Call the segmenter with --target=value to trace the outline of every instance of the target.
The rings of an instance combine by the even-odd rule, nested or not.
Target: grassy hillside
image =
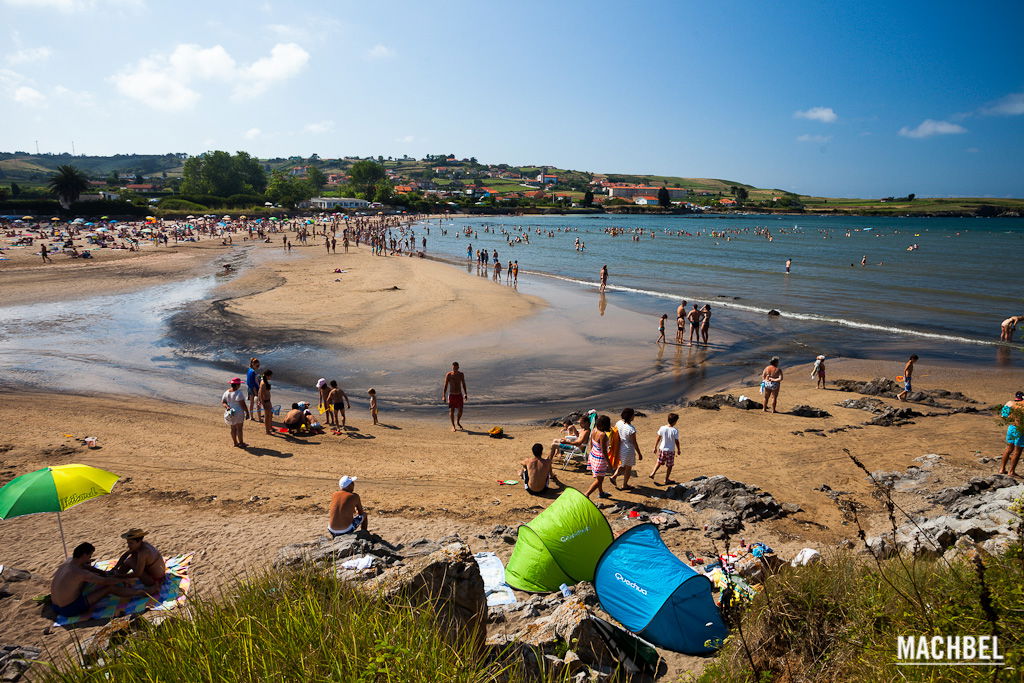
[[[146,175],[156,173],[180,174],[184,159],[179,154],[92,156],[63,154],[59,155],[39,155],[12,153],[0,153],[0,181],[42,181],[49,177],[58,166],[68,164],[76,166],[97,179],[108,176],[112,172],[138,174]]]

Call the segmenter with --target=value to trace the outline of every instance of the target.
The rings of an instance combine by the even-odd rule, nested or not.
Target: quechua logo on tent
[[[565,543],[571,541],[580,535],[590,531],[590,526],[588,526],[583,528],[576,531],[569,535],[561,537],[561,542]]]
[[[636,583],[627,579],[620,573],[616,572],[614,575],[617,580],[634,589],[640,593],[644,595],[648,595],[648,591],[640,586]]]

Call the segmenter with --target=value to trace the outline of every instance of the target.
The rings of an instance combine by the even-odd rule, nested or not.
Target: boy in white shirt
[[[657,457],[657,464],[649,476],[652,480],[660,467],[665,466],[665,485],[672,483],[669,477],[673,468],[675,456],[681,454],[678,430],[675,426],[679,417],[675,412],[667,415],[667,424],[658,429],[655,450]]]

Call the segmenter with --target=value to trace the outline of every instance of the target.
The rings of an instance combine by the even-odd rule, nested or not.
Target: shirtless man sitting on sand
[[[112,574],[116,576],[125,576],[137,578],[146,586],[153,587],[161,585],[165,577],[166,567],[163,557],[155,547],[144,540],[146,532],[138,528],[132,528],[120,536],[126,541],[128,550],[122,555],[113,569]]]
[[[547,491],[549,480],[561,488],[561,484],[552,472],[552,455],[546,459],[542,457],[544,448],[542,444],[537,443],[532,446],[532,457],[521,462],[522,467],[521,474],[526,492],[531,495],[541,495]]]
[[[145,591],[128,589],[123,585],[134,580],[133,578],[109,576],[92,566],[92,555],[95,549],[92,544],[85,542],[75,548],[71,558],[66,559],[55,572],[51,584],[51,605],[58,615],[68,617],[81,615],[89,612],[100,599],[112,593],[122,597],[134,597],[145,594]],[[98,587],[86,594],[85,589],[87,584],[93,584]]]
[[[355,532],[357,529],[367,531],[368,515],[362,506],[360,496],[354,493],[354,484],[358,478],[345,475],[339,479],[339,491],[334,493],[331,500],[327,530],[331,537],[335,537]]]

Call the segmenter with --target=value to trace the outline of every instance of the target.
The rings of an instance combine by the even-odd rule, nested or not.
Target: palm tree
[[[47,183],[50,191],[58,197],[61,205],[65,210],[69,209],[72,202],[76,201],[84,190],[90,186],[87,176],[79,169],[71,165],[61,165]]]

